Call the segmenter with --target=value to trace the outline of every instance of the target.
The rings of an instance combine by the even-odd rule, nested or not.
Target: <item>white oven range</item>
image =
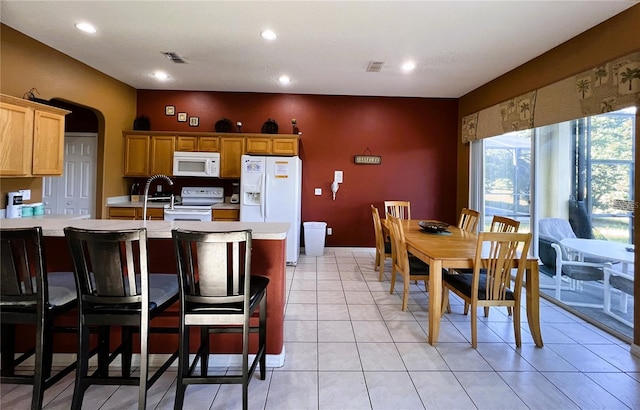
[[[221,187],[183,187],[181,191],[182,205],[175,205],[174,209],[170,209],[169,205],[165,206],[164,213],[164,220],[171,221],[212,221],[212,205],[224,202],[224,189]]]

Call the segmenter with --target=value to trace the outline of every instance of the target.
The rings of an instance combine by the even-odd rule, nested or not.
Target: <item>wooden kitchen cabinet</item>
[[[175,137],[163,135],[125,134],[124,149],[124,168],[123,172],[124,176],[140,176],[145,177],[158,174],[172,175],[173,169],[173,155],[175,148]]]
[[[176,145],[175,150],[180,151],[195,152],[193,151],[202,152],[219,152],[219,137],[201,136],[176,136]]]
[[[173,175],[173,156],[175,144],[175,137],[171,136],[151,136],[150,147],[150,175],[163,174],[168,176]]]
[[[239,209],[212,209],[212,221],[240,221],[239,213]]]
[[[245,152],[245,138],[241,137],[220,137],[220,159],[221,163],[220,168],[220,178],[240,178],[241,170],[241,157]]]
[[[19,98],[0,94],[0,176],[37,176],[62,175],[64,160],[64,132],[65,116],[69,111]]]
[[[266,155],[271,154],[272,148],[272,142],[271,138],[265,137],[248,137],[246,141],[246,153],[251,154],[261,154]]]
[[[253,136],[251,137],[247,137],[246,142],[246,154],[271,155],[294,156],[298,154],[298,137],[283,137]]]
[[[149,176],[149,156],[150,136],[146,135],[129,135],[125,135],[124,148],[124,169],[123,174],[126,176]]]
[[[220,139],[217,137],[199,137],[198,140],[199,141],[198,146],[198,151],[205,152],[219,152],[220,148]]]
[[[162,208],[149,208],[148,206],[147,211],[147,220],[163,220],[164,218],[164,209]],[[143,211],[144,211],[143,207],[135,207],[136,215],[135,219],[138,220],[142,220],[143,218]]]
[[[109,207],[108,216],[109,214],[109,219],[126,220],[142,220],[144,208],[142,207]],[[164,212],[163,208],[151,208],[147,207],[147,220],[164,220]]]
[[[294,156],[298,155],[299,140],[298,137],[294,138],[279,138],[273,137],[271,145],[271,153],[275,155],[290,156]]]
[[[198,150],[198,137],[192,136],[176,136],[176,142],[175,151],[192,152]]]
[[[108,207],[108,215],[109,219],[126,220],[132,220],[136,219],[136,208],[130,207]]]
[[[26,176],[30,174],[31,169],[33,122],[33,110],[26,107],[22,107],[0,102],[0,124],[1,128],[0,141],[1,152],[0,155],[0,175],[5,176]]]
[[[241,156],[246,153],[260,155],[298,156],[299,136],[294,134],[266,134],[199,132],[187,132],[177,133],[169,131],[123,131],[124,141],[124,176],[147,177],[156,174],[172,175],[173,155],[174,151],[203,152],[220,152],[220,178],[240,178],[241,170]]]

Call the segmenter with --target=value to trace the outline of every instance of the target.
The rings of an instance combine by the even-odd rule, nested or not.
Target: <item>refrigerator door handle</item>
[[[260,192],[260,215],[263,220],[264,221],[266,217],[266,187],[264,181],[265,177],[267,176],[263,174],[261,179],[260,180],[260,184],[259,188]]]
[[[263,190],[263,196],[262,203],[264,206],[263,213],[263,217],[265,221],[268,217],[267,198],[267,193],[268,181],[269,175],[265,171],[264,179],[265,177],[265,186]]]

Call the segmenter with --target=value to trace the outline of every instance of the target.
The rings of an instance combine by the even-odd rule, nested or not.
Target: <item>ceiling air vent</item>
[[[380,72],[382,69],[383,64],[384,66],[384,61],[370,61],[369,63],[366,71],[369,72]]]
[[[177,53],[173,52],[164,52],[161,54],[165,55],[165,57],[169,59],[175,63],[180,64],[186,64],[186,61],[181,58]]]

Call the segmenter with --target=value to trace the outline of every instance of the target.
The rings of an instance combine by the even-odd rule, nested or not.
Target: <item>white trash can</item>
[[[305,249],[305,254],[309,256],[322,256],[324,252],[326,230],[327,222],[304,222],[303,225],[304,229]]]

